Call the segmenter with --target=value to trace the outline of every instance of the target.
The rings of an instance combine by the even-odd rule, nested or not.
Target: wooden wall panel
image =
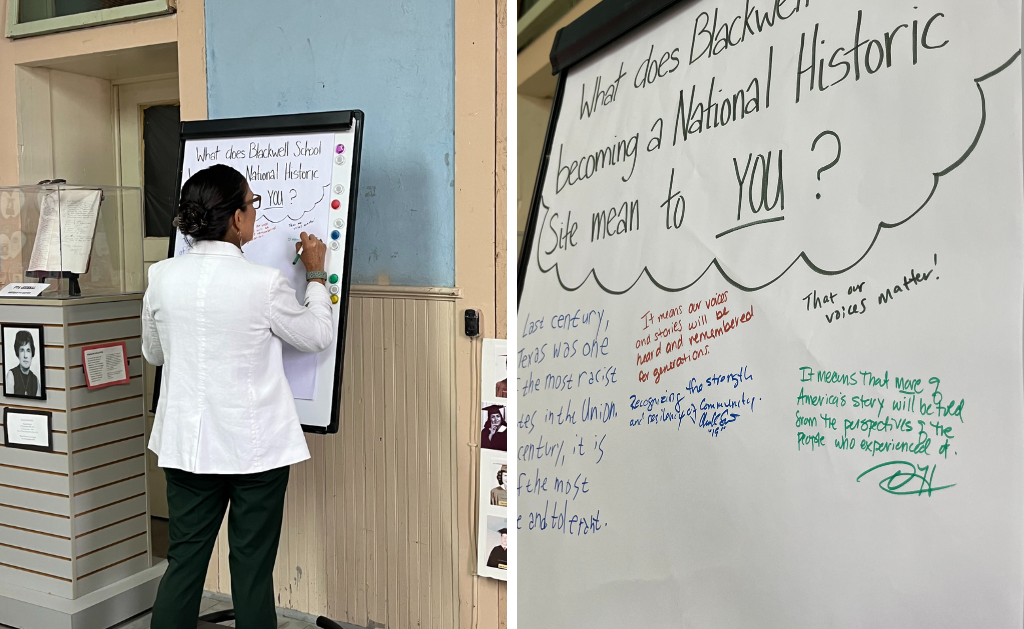
[[[63,495],[68,495],[69,490],[68,475],[64,473],[55,473],[23,468],[0,466],[0,484],[25,489]]]
[[[68,496],[18,488],[0,485],[0,504],[20,509],[28,509],[42,513],[61,516],[69,516],[71,508]]]
[[[122,479],[95,489],[91,489],[75,494],[74,514],[79,515],[105,507],[133,496],[144,495],[146,490],[146,482],[144,472],[135,476]]]
[[[0,526],[13,527],[36,532],[40,534],[57,536],[70,539],[70,526],[69,517],[44,513],[40,511],[26,509],[10,506],[0,505]]]
[[[35,451],[4,447],[0,446],[0,467],[18,467],[33,470],[67,474],[68,470],[68,463],[66,454]]]
[[[0,545],[28,550],[70,559],[72,555],[70,538],[64,536],[48,534],[25,528],[18,528],[6,524],[0,526]],[[68,528],[65,522],[64,530]]]
[[[145,533],[147,529],[146,517],[144,513],[121,521],[114,524],[86,534],[80,535],[76,538],[76,551],[79,557],[117,543]]]
[[[142,309],[141,300],[128,300],[124,301],[108,302],[80,305],[69,309],[66,316],[68,326],[72,328],[85,324],[100,321],[126,320],[132,317],[140,317]]]
[[[97,572],[126,560],[146,553],[148,541],[146,537],[146,530],[144,526],[141,531],[123,539],[92,551],[78,554],[78,560],[75,566],[75,574],[80,577]]]
[[[103,388],[91,391],[84,386],[77,388],[72,388],[70,392],[70,404],[72,411],[96,406],[114,401],[120,401],[135,397],[137,410],[141,414],[144,410],[144,391],[143,380],[141,374],[131,378],[128,384]]]
[[[87,428],[79,429],[74,432],[74,450],[77,452],[105,444],[114,442],[127,436],[142,435],[145,429],[143,415],[140,413],[134,417],[113,420]]]
[[[121,318],[97,322],[88,322],[70,323],[68,327],[68,339],[69,347],[73,349],[79,348],[84,345],[100,342],[109,342],[115,340],[126,340],[130,338],[141,338],[141,321],[140,316],[137,312],[134,316],[128,316]],[[121,302],[129,305],[136,306],[135,302]]]
[[[482,338],[503,338],[506,253],[507,249],[505,223],[505,115],[505,75],[502,71],[506,38],[502,24],[503,7],[501,1],[455,0],[455,282],[464,293],[460,308],[480,310]],[[474,366],[480,364],[481,338],[467,338],[461,331],[453,336],[456,360],[458,391],[457,493],[460,499],[454,525],[459,531],[459,625],[466,629],[497,629],[503,582],[476,576],[477,496],[480,422],[479,375]]]
[[[496,92],[495,115],[495,244],[495,338],[507,338],[508,317],[507,312],[508,265],[507,246],[509,238],[507,208],[507,165],[508,161],[507,132],[507,0],[496,0],[495,40],[496,46],[495,79]],[[505,615],[501,614],[499,620],[504,623]]]
[[[76,494],[139,474],[145,473],[146,469],[144,455],[140,453],[131,457],[110,464],[98,466],[86,471],[75,473],[72,478],[73,492]]]
[[[78,576],[77,586],[79,597],[92,592],[142,571],[148,568],[150,562],[148,550],[140,550],[133,556],[119,560],[112,564],[89,574]]]
[[[61,310],[48,306],[31,305],[29,301],[26,305],[20,306],[16,309],[6,309],[4,316],[4,322],[11,323],[19,323],[42,324],[49,326],[63,326],[63,320]]]
[[[350,305],[340,430],[336,435],[306,435],[312,459],[291,468],[281,541],[275,573],[277,605],[365,627],[444,629],[458,627],[458,556],[454,358],[453,341],[456,331],[456,298],[434,295],[419,297],[383,293],[379,296],[353,296]],[[222,526],[205,588],[229,594],[228,546]]]
[[[70,579],[72,572],[72,564],[69,558],[45,554],[39,552],[25,550],[10,546],[0,545],[0,564],[27,571],[34,571],[41,574],[62,579]]]
[[[128,498],[101,508],[85,512],[74,517],[74,530],[77,537],[83,537],[98,531],[104,527],[111,526],[126,520],[146,513],[146,495],[141,495]]]
[[[27,588],[67,598],[73,598],[73,586],[70,578],[45,575],[40,572],[22,569],[0,563],[0,580],[12,583],[16,583]]]
[[[72,431],[77,435],[81,430],[109,422],[132,417],[138,414],[138,399],[128,399],[123,401],[87,407],[71,412],[71,423]]]
[[[134,456],[139,456],[143,454],[144,445],[144,437],[141,433],[107,444],[93,447],[75,452],[72,456],[72,469],[75,474],[93,469],[99,466],[121,461]]]

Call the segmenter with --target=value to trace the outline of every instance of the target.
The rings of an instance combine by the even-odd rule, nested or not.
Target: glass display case
[[[141,189],[129,187],[48,184],[43,185],[0,187],[0,288],[12,283],[46,283],[50,286],[39,295],[42,299],[113,296],[143,292],[144,276]]]

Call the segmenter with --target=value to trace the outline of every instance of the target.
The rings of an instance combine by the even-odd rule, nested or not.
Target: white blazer
[[[298,303],[295,292],[279,270],[246,261],[238,247],[222,241],[199,241],[189,253],[154,264],[149,270],[149,284],[142,303],[143,355],[151,364],[163,366],[159,401],[149,447],[159,458],[159,465],[195,473],[240,474],[261,472],[307,460],[309,455],[292,394],[284,373],[281,340],[304,352],[320,352],[334,340],[331,304],[327,288],[314,281],[307,286],[304,306]]]

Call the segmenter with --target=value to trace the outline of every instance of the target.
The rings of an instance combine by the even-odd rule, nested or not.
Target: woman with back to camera
[[[194,244],[188,253],[152,265],[143,306],[143,353],[151,364],[163,366],[160,396],[149,448],[157,454],[167,480],[169,535],[168,567],[159,587],[152,618],[152,629],[196,629],[206,571],[216,537],[228,505],[231,587],[237,626],[243,629],[276,629],[273,575],[290,465],[310,458],[294,402],[282,365],[282,341],[304,352],[321,352],[334,341],[331,304],[323,273],[326,245],[314,236],[301,233],[301,259],[308,273],[304,305],[280,270],[247,262],[241,247],[252,239],[260,197],[254,196],[242,174],[226,165],[215,165],[191,176],[183,188],[175,225]]]

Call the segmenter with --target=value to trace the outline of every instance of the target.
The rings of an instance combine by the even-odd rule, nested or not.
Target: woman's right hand
[[[296,243],[296,252],[301,247],[302,251],[300,258],[307,272],[324,270],[326,251],[326,245],[323,241],[303,231],[300,235],[300,242]]]

